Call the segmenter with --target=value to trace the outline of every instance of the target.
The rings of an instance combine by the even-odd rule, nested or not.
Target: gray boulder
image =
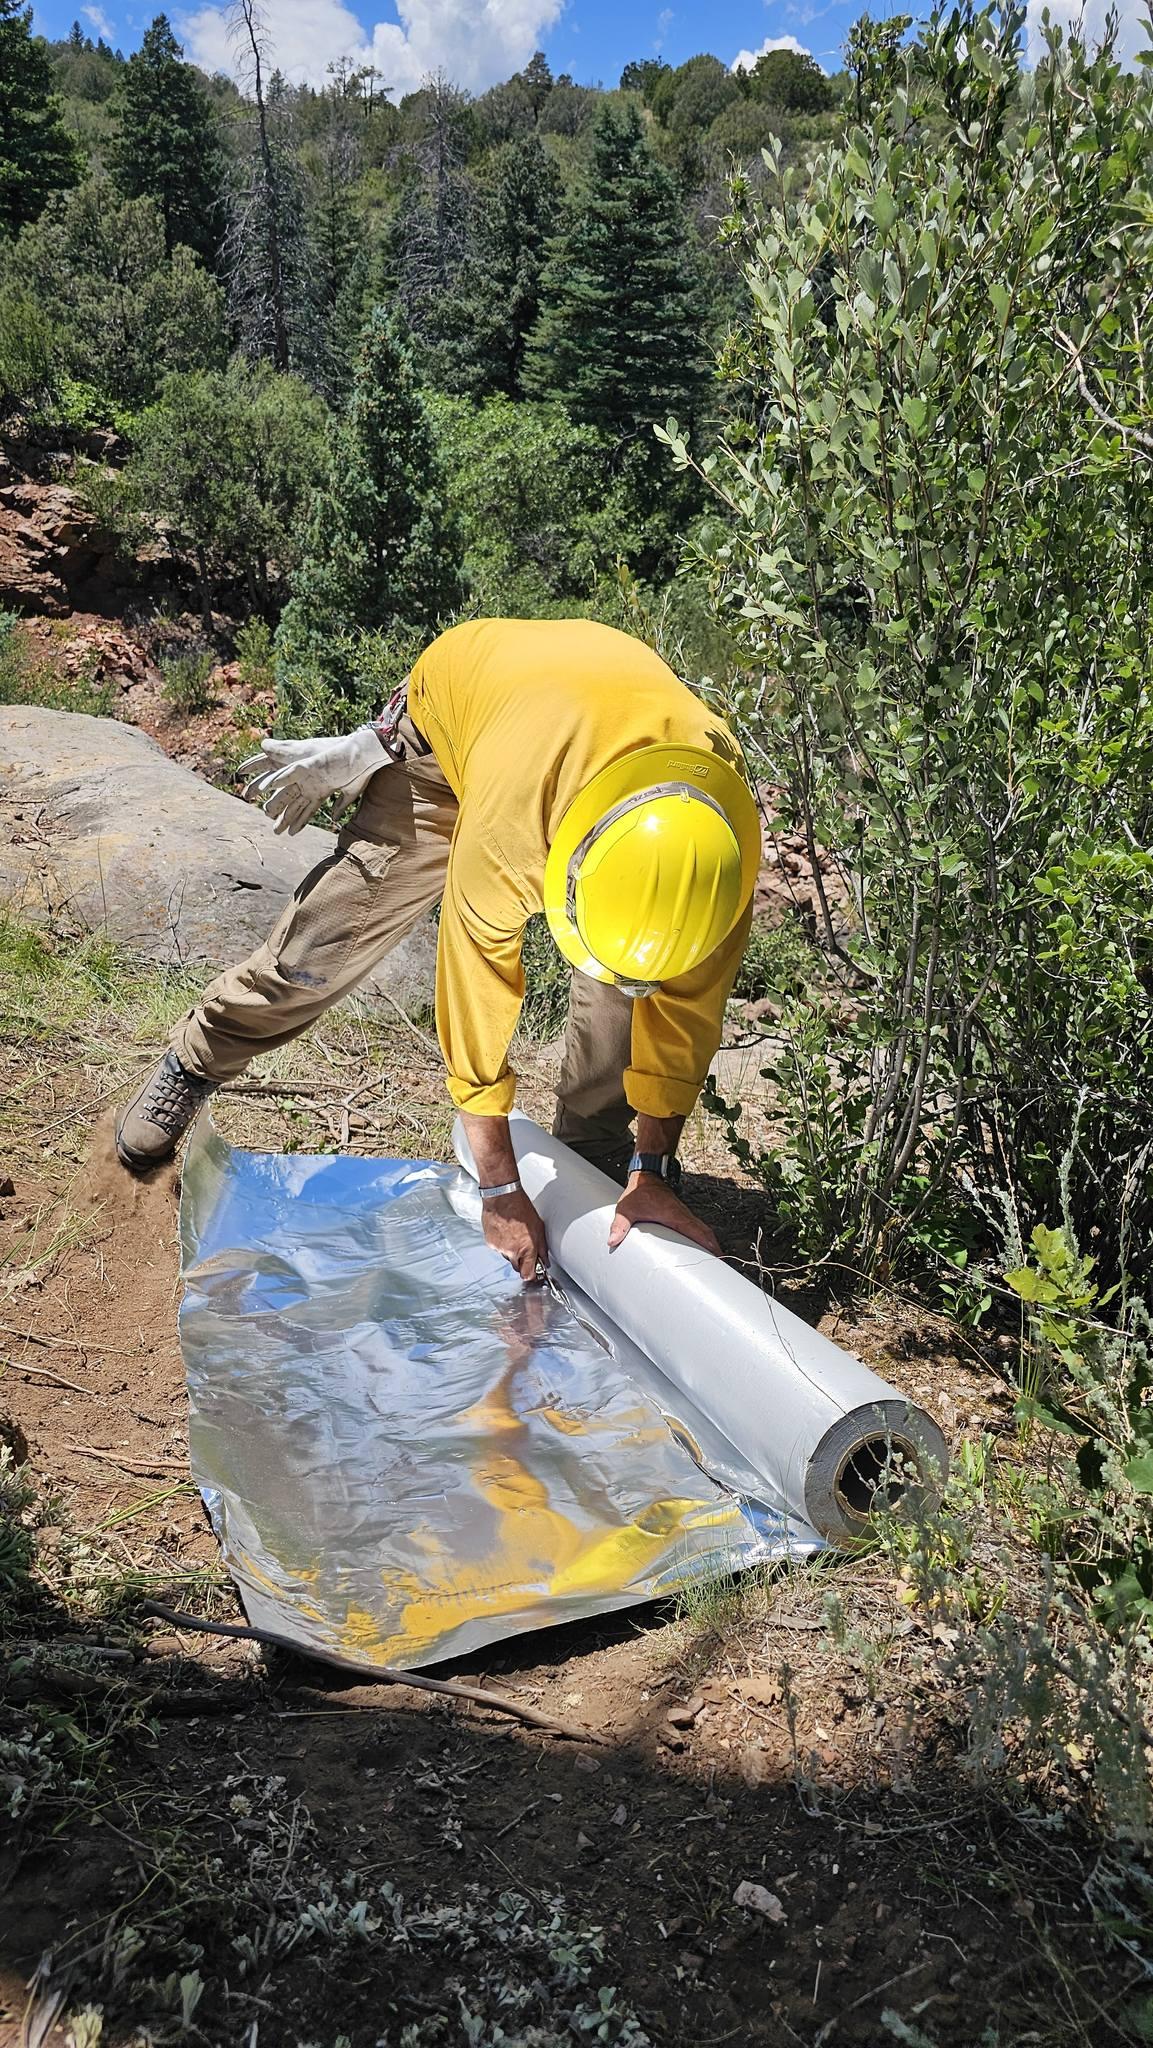
[[[0,708],[0,905],[30,922],[50,922],[101,931],[139,958],[167,965],[186,963],[220,968],[245,957],[267,934],[300,880],[336,843],[332,833],[308,826],[294,837],[278,836],[260,809],[211,786],[171,759],[146,734],[113,720],[23,706]],[[436,935],[427,920],[381,963],[366,987],[369,994],[384,992],[410,1013],[432,1008]]]

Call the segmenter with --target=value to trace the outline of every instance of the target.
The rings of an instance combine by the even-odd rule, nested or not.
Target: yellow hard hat
[[[709,956],[730,933],[751,898],[762,851],[756,803],[744,778],[730,762],[699,748],[656,745],[629,753],[600,772],[567,808],[550,846],[544,878],[544,906],[551,933],[562,955],[583,973],[643,996]]]

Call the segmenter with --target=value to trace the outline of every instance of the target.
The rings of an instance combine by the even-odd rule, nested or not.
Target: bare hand
[[[661,1224],[716,1256],[721,1256],[721,1247],[713,1231],[690,1211],[667,1183],[652,1175],[634,1174],[617,1204],[608,1240],[610,1252],[618,1248],[634,1224],[647,1222]]]
[[[527,1285],[547,1273],[549,1262],[547,1240],[543,1221],[529,1198],[522,1190],[512,1194],[487,1201],[483,1205],[483,1229],[486,1242],[505,1257],[518,1273]]]

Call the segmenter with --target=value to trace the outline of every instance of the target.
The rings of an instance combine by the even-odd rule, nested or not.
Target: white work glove
[[[259,753],[241,764],[240,773],[259,769],[245,788],[245,796],[255,795],[274,820],[276,833],[296,834],[310,821],[329,798],[338,797],[344,809],[358,798],[373,776],[392,761],[372,726],[362,725],[346,736],[298,740],[264,739]]]

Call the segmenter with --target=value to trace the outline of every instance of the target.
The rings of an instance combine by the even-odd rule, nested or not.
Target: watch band
[[[494,1199],[521,1191],[523,1185],[518,1178],[506,1183],[480,1187],[479,1192],[482,1201]]]
[[[628,1162],[627,1171],[631,1174],[635,1172],[647,1173],[660,1178],[675,1188],[680,1184],[682,1177],[681,1163],[673,1153],[662,1154],[634,1152]]]

